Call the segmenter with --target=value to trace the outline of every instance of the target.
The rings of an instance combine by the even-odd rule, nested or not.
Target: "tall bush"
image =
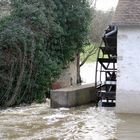
[[[11,0],[11,12],[10,16],[3,18],[0,22],[0,106],[10,106],[17,105],[21,103],[30,103],[34,101],[39,102],[44,101],[46,92],[50,89],[51,84],[59,75],[64,67],[71,61],[72,61],[76,52],[82,49],[83,44],[86,42],[90,17],[90,9],[87,0],[69,0],[71,1],[63,0]]]

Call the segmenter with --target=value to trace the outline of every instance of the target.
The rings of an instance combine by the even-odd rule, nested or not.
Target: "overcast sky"
[[[113,8],[111,7],[116,8],[118,1],[119,0],[97,0],[96,7],[96,9],[106,11],[111,9]]]

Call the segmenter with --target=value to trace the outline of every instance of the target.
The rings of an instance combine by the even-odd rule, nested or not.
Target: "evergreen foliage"
[[[0,22],[0,106],[10,106],[17,105],[21,103],[30,103],[34,101],[39,102],[44,101],[46,92],[50,89],[51,83],[58,77],[62,70],[69,62],[73,60],[76,53],[82,49],[83,44],[85,44],[87,39],[88,27],[90,19],[90,8],[88,4],[87,0],[11,0],[11,6],[12,8],[10,16],[3,18]]]

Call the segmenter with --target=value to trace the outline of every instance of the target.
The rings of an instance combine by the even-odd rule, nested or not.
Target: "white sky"
[[[111,9],[113,8],[111,7],[116,8],[118,1],[119,0],[97,0],[96,7],[97,10],[101,10],[106,11]]]

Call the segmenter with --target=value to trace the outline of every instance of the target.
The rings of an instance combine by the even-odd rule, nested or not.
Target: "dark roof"
[[[140,25],[140,0],[119,0],[118,5],[116,9],[115,15],[114,15],[112,23],[116,25]]]

